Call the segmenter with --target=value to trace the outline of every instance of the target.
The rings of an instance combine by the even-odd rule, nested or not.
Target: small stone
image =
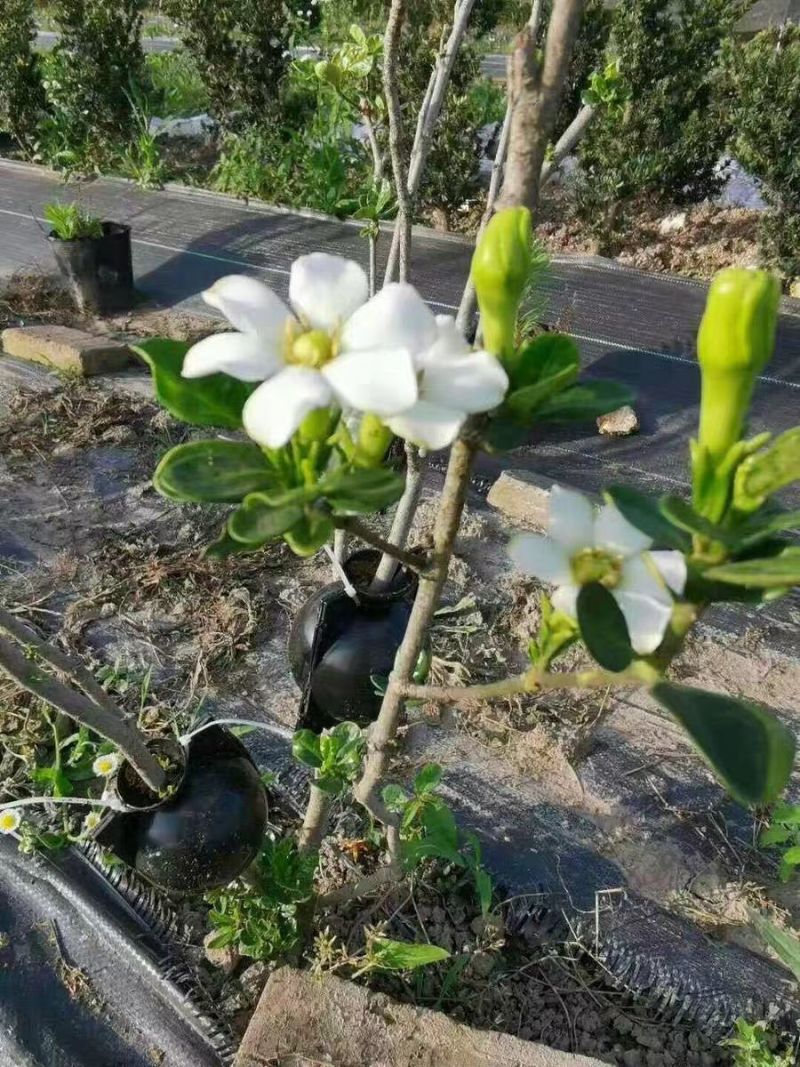
[[[257,961],[243,971],[239,979],[244,994],[249,1004],[255,1005],[260,997],[267,980],[274,969],[273,965],[265,961]]]
[[[45,364],[56,370],[81,374],[85,376],[95,375],[121,370],[130,363],[130,351],[126,345],[113,339],[95,336],[84,331],[64,326],[51,324],[7,328],[2,333],[2,347],[6,354],[18,358]]]
[[[527,471],[519,470],[507,470],[502,472],[491,488],[488,495],[488,503],[513,521],[542,530],[547,528],[549,515],[549,484],[543,479]]]
[[[100,619],[107,619],[113,617],[117,612],[117,605],[113,602],[105,602],[101,605],[100,612]]]
[[[211,943],[218,935],[217,931],[211,931],[203,941],[205,957],[211,965],[220,969],[226,974],[231,974],[239,962],[240,955],[237,949],[232,945],[216,948],[212,947]]]
[[[613,411],[597,418],[597,424],[599,432],[604,435],[619,437],[631,435],[639,431],[640,426],[638,418],[633,408],[627,404]]]
[[[663,236],[667,236],[673,233],[681,231],[686,227],[688,215],[686,211],[672,213],[664,217],[659,224],[659,233]]]
[[[134,440],[136,435],[132,427],[125,425],[118,425],[110,427],[101,435],[100,440],[105,443],[110,443],[119,445],[128,443]]]
[[[470,961],[470,968],[475,975],[485,978],[491,973],[495,965],[495,957],[489,953],[480,951],[473,954]]]

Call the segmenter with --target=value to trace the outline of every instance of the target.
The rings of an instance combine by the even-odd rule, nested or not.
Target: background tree
[[[38,125],[45,107],[45,100],[39,64],[33,48],[36,32],[32,0],[4,0],[0,15],[0,128],[10,133],[29,156],[33,151],[38,131]]]

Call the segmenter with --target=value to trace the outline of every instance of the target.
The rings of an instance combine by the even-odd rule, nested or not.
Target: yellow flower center
[[[288,364],[308,367],[314,369],[319,369],[332,359],[336,355],[333,341],[329,334],[322,330],[316,330],[302,331],[302,327],[297,322],[289,322],[287,330],[284,347],[284,357]]]
[[[616,587],[622,575],[622,559],[607,551],[601,549],[587,548],[575,554],[571,560],[571,569],[575,584],[580,586],[593,582],[598,582],[608,589],[612,589]]]
[[[0,832],[9,832],[15,830],[19,822],[19,816],[14,812],[5,812],[0,817]]]

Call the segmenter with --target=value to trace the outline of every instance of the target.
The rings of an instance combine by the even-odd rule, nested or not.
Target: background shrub
[[[46,102],[38,61],[32,46],[36,31],[31,0],[4,0],[0,9],[0,128],[11,134],[27,154],[31,154],[37,139],[38,126]]]
[[[579,186],[579,203],[583,214],[595,222],[598,229],[610,231],[614,226],[619,205],[637,193],[647,192],[679,202],[697,202],[717,192],[723,179],[716,167],[729,136],[730,122],[716,92],[722,43],[741,11],[741,0],[627,0],[614,10],[609,52],[620,61],[621,72],[631,91],[622,119],[612,113],[599,114],[581,145],[582,179]]]
[[[45,82],[49,111],[43,127],[40,150],[47,163],[67,169],[101,168],[115,158],[130,134],[133,112],[131,94],[137,92],[144,75],[144,58],[140,40],[145,0],[56,0],[53,11],[61,39],[45,62]]]
[[[195,60],[207,87],[212,114],[229,128],[243,128],[266,121],[274,114],[282,83],[290,61],[290,51],[297,29],[307,31],[310,21],[316,21],[318,5],[305,0],[292,12],[283,0],[170,0],[169,12],[184,28],[184,44]]]
[[[746,43],[730,42],[725,48],[725,72],[726,102],[733,131],[730,147],[732,153],[748,172],[763,183],[763,195],[770,207],[762,226],[762,249],[766,261],[776,266],[789,278],[800,276],[800,27],[788,25],[780,29],[766,30]]]

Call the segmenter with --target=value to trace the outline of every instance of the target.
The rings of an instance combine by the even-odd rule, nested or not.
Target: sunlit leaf
[[[185,501],[238,503],[249,493],[269,487],[274,482],[274,476],[262,452],[257,446],[247,443],[218,440],[210,440],[181,444],[171,449],[162,457],[155,471],[153,481],[157,490],[170,499]]]

